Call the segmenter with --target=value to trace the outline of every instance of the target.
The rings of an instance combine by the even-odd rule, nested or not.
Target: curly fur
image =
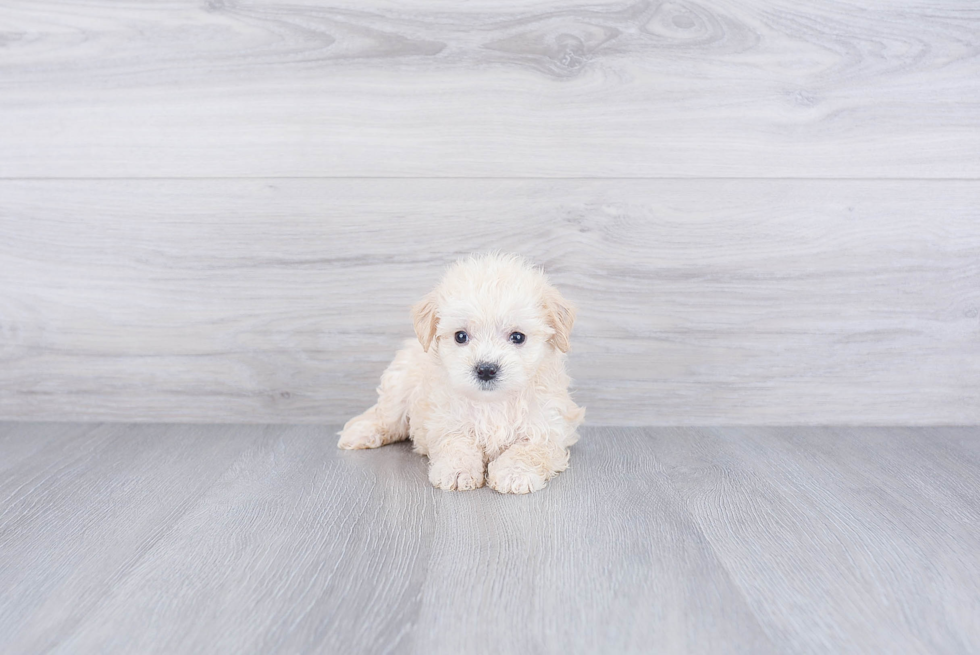
[[[429,479],[437,488],[453,490],[477,489],[485,483],[501,493],[525,493],[542,489],[548,480],[568,466],[570,446],[578,439],[576,428],[582,423],[585,411],[570,399],[565,363],[575,311],[540,271],[514,255],[489,254],[462,259],[450,267],[436,288],[412,308],[417,340],[407,341],[382,376],[376,405],[346,423],[337,446],[346,449],[373,448],[410,438],[416,451],[429,457]],[[475,373],[476,365],[491,361],[498,370],[492,382],[480,382]],[[510,337],[515,331],[527,335],[523,344],[513,344]],[[464,330],[469,337],[466,344],[456,343],[454,334]]]

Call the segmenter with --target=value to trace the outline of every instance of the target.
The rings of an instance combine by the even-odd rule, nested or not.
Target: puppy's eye
[[[468,334],[464,331],[457,331],[455,334],[455,341],[459,344],[465,344],[468,340]]]
[[[524,343],[526,338],[524,334],[519,332],[513,332],[510,336],[510,340],[515,344],[519,345]]]

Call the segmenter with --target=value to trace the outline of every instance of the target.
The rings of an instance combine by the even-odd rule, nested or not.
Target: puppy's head
[[[469,395],[489,399],[524,389],[548,360],[568,351],[570,334],[575,314],[574,309],[547,280],[544,273],[514,255],[490,254],[466,258],[451,266],[437,287],[412,309],[417,337],[426,351],[434,349],[446,371],[451,384],[458,390]]]

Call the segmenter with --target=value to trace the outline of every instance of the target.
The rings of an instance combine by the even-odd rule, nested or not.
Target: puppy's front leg
[[[532,442],[522,440],[512,445],[488,466],[487,481],[490,487],[499,492],[522,494],[540,490],[545,486],[546,482],[567,467],[569,459],[569,451],[550,440]]]
[[[429,480],[435,487],[446,490],[472,490],[483,486],[485,466],[482,449],[471,439],[462,435],[457,435],[441,439],[438,448],[429,448]]]

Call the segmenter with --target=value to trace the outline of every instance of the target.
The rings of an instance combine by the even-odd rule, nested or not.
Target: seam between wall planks
[[[714,176],[550,176],[343,176],[332,175],[290,176],[260,175],[256,176],[150,176],[44,177],[32,176],[20,177],[0,176],[0,182],[43,181],[194,181],[212,180],[216,181],[281,180],[469,180],[508,181],[512,180],[569,181],[579,180],[586,181],[645,181],[695,181],[841,181],[890,182],[959,182],[980,181],[980,177],[876,177],[850,176],[838,177],[808,176],[790,177],[752,176],[738,177]]]

